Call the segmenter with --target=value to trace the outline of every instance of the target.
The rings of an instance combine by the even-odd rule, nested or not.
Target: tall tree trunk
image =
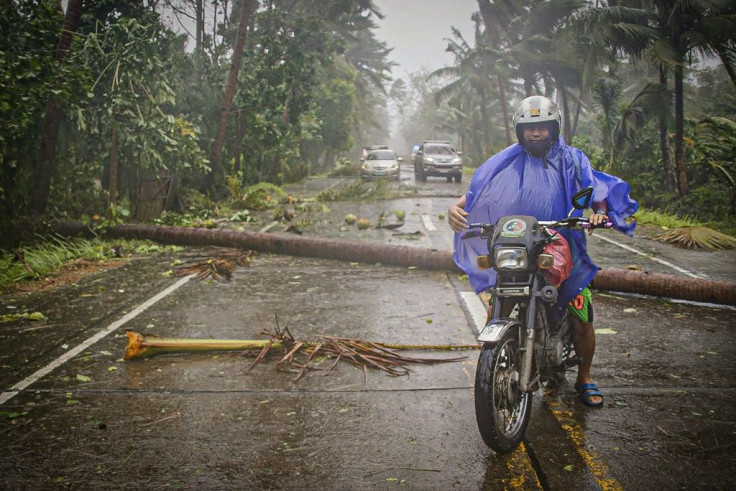
[[[510,146],[513,142],[511,130],[511,126],[512,122],[509,121],[508,107],[508,103],[506,94],[505,83],[500,74],[497,77],[498,86],[500,102],[502,106],[503,119],[506,137],[507,146]]]
[[[233,171],[236,175],[240,172],[241,168],[241,160],[243,156],[243,147],[242,142],[243,138],[242,117],[242,112],[237,110],[235,119],[236,121],[236,134],[237,138],[235,144],[235,154]]]
[[[50,190],[51,180],[55,164],[56,148],[60,123],[62,115],[62,109],[55,100],[49,100],[42,130],[41,153],[40,157],[36,164],[35,173],[35,180],[31,195],[30,212],[35,215],[41,215],[46,211]],[[82,0],[69,0],[60,38],[55,53],[55,59],[60,62],[66,55],[71,44],[72,38],[78,27],[82,9]]]
[[[483,128],[483,154],[486,156],[490,156],[490,150],[491,146],[490,143],[491,139],[489,118],[488,111],[488,106],[485,88],[481,84],[480,89],[480,93],[481,105],[480,109]]]
[[[572,136],[574,137],[576,134],[579,121],[579,117],[581,112],[583,96],[583,88],[581,87],[578,98],[575,105],[576,109],[575,110],[575,116],[573,120],[572,129]]]
[[[660,115],[659,120],[659,127],[660,145],[665,182],[666,189],[670,192],[674,192],[676,188],[676,182],[670,149],[670,145],[669,134],[666,119],[664,115]],[[666,88],[667,80],[666,74],[663,69],[660,69],[660,84]]]
[[[490,0],[478,0],[479,9],[485,26],[484,33],[485,40],[488,46],[497,47],[501,45],[500,39],[493,26],[499,22],[503,23],[503,20],[494,18],[494,10]],[[508,111],[509,104],[507,99],[505,82],[500,73],[496,73],[496,77],[505,130],[507,147],[513,143],[511,128]],[[488,138],[488,133],[485,137]]]
[[[683,68],[681,64],[675,67],[675,116],[676,120],[675,125],[675,156],[677,175],[678,190],[681,197],[687,195],[689,191],[685,167],[684,144],[684,101],[683,78]]]
[[[203,183],[203,192],[213,185],[216,173],[220,166],[220,162],[224,145],[229,118],[236,89],[238,75],[242,59],[243,49],[245,43],[246,31],[250,14],[255,11],[258,4],[258,0],[244,0],[240,13],[238,23],[238,27],[229,75],[224,98],[221,105],[221,113],[218,125],[215,141],[212,149],[210,161],[211,168],[209,173]]]
[[[118,165],[119,139],[118,126],[116,121],[114,118],[112,122],[109,166],[108,202],[109,207],[117,200],[118,189]]]
[[[196,22],[195,48],[197,52],[201,52],[203,50],[204,28],[204,15],[203,0],[196,0],[195,10]]]
[[[560,88],[561,101],[563,106],[562,110],[564,121],[563,136],[567,144],[570,145],[572,142],[572,136],[571,121],[568,100],[564,86]]]

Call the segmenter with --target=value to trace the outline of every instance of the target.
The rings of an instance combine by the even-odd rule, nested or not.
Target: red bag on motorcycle
[[[543,274],[548,284],[557,287],[570,276],[573,264],[571,252],[568,241],[561,235],[556,235],[554,241],[545,246],[544,253],[552,255],[554,259],[552,268],[547,269],[543,269]]]

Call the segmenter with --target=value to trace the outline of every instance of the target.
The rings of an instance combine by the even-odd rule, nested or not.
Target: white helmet
[[[543,96],[531,96],[521,101],[514,112],[514,124],[516,135],[520,144],[526,147],[523,137],[523,128],[526,123],[535,123],[550,122],[550,145],[558,139],[561,125],[561,115],[557,106],[549,99]]]

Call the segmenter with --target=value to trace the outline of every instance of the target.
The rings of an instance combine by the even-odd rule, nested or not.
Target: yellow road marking
[[[547,400],[546,403],[562,428],[567,432],[574,445],[593,476],[600,487],[602,491],[623,491],[623,487],[616,479],[609,476],[610,473],[608,468],[595,453],[585,448],[585,436],[582,426],[574,419],[570,410],[563,409],[562,403],[555,401]]]
[[[523,441],[509,456],[506,462],[506,468],[511,472],[511,477],[502,481],[509,486],[507,489],[543,489],[537,474],[532,465],[531,460],[526,450]]]

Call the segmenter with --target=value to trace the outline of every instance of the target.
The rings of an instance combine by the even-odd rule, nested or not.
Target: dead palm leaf
[[[653,239],[663,243],[669,243],[679,247],[691,249],[704,249],[708,250],[731,249],[736,248],[736,238],[711,229],[707,227],[699,226],[688,226],[670,230],[655,236]]]
[[[249,250],[245,251],[237,250],[228,250],[218,254],[216,257],[191,265],[183,266],[177,270],[176,276],[184,276],[192,274],[196,275],[197,279],[202,280],[210,276],[214,278],[223,277],[229,280],[237,267],[249,266],[252,258],[256,255],[255,251]]]

